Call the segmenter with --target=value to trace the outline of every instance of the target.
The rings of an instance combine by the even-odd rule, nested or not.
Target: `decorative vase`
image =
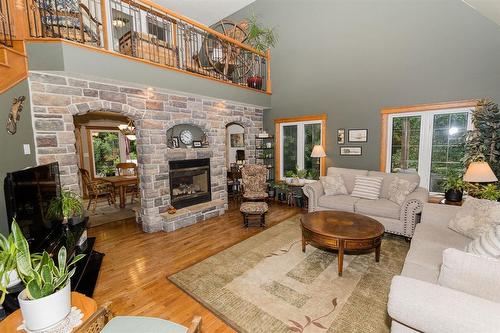
[[[18,295],[18,299],[25,325],[26,328],[32,331],[42,330],[54,325],[63,320],[71,311],[71,284],[69,280],[65,287],[50,295],[39,299],[31,300],[27,298],[27,289],[25,289]]]
[[[262,77],[258,76],[252,76],[247,78],[247,83],[248,87],[260,90],[262,89]]]
[[[446,201],[453,202],[458,202],[462,201],[463,193],[463,191],[454,189],[450,189],[445,192],[445,197]]]

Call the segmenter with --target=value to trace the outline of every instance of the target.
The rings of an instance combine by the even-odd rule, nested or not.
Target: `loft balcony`
[[[163,67],[167,70],[173,70],[264,93],[271,94],[270,65],[270,52],[263,53],[244,43],[246,34],[242,27],[222,21],[211,28],[178,14],[147,0],[26,0],[26,38],[31,41],[49,41],[60,40],[108,53],[136,59]]]

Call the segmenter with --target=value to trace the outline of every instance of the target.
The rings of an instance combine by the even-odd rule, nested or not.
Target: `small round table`
[[[302,251],[305,252],[306,245],[312,243],[329,249],[338,250],[338,275],[342,277],[344,251],[358,251],[375,249],[375,261],[379,262],[382,238],[385,230],[383,225],[377,221],[369,217],[359,214],[341,211],[321,211],[306,214],[301,218],[302,234]]]
[[[93,313],[97,311],[97,303],[93,299],[86,296],[82,294],[75,292],[71,292],[71,304],[81,310],[83,314],[82,322],[85,322]],[[17,327],[21,325],[23,320],[22,315],[20,309],[18,309],[5,318],[4,320],[0,321],[0,332],[13,333],[22,331],[17,331]]]

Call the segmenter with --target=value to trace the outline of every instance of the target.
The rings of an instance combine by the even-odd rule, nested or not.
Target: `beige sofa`
[[[309,204],[308,208],[309,212],[328,210],[337,210],[355,212],[371,217],[383,224],[387,232],[408,237],[412,237],[416,223],[419,221],[420,215],[423,205],[428,199],[428,192],[426,189],[419,187],[413,192],[408,195],[401,206],[387,199],[390,185],[395,176],[414,182],[419,183],[420,179],[419,174],[389,173],[385,173],[377,171],[329,167],[327,171],[327,176],[341,175],[343,179],[348,192],[351,193],[354,187],[355,175],[374,176],[384,177],[380,195],[380,199],[376,200],[363,199],[346,195],[337,195],[331,196],[325,195],[322,184],[320,181],[305,185],[303,189],[304,193],[309,199]]]
[[[425,204],[423,209],[421,222],[416,227],[401,275],[393,278],[390,291],[388,305],[388,311],[393,320],[391,329],[392,333],[415,332],[471,333],[476,332],[487,333],[500,332],[500,304],[492,301],[438,285],[438,280],[443,259],[443,251],[448,248],[453,248],[464,251],[465,246],[472,240],[446,227],[449,221],[456,213],[459,207],[435,204]]]

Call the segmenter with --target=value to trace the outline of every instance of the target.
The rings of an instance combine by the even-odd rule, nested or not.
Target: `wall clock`
[[[181,142],[185,145],[191,145],[193,140],[193,135],[191,131],[189,130],[182,130],[180,134],[180,138]]]

